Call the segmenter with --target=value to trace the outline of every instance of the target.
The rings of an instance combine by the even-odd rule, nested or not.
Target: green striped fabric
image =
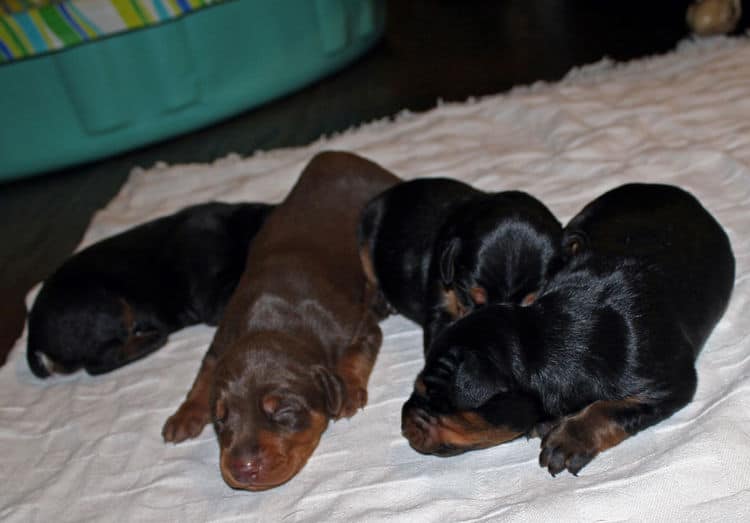
[[[73,0],[59,1],[31,0],[0,0],[0,63],[14,61],[76,45],[112,34],[153,25],[183,16],[188,13],[222,1],[218,0]]]

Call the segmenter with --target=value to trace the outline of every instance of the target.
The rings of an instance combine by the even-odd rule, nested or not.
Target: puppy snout
[[[402,412],[402,434],[409,442],[412,447],[419,452],[430,453],[432,445],[431,428],[435,422],[434,418],[423,408],[411,402],[406,403]]]
[[[233,458],[229,460],[229,472],[234,480],[238,483],[243,484],[247,484],[252,483],[257,480],[262,470],[262,464],[261,459],[257,456],[247,458]]]

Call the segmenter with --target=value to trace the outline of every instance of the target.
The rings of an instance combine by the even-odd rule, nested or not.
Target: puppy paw
[[[171,416],[166,422],[162,431],[162,435],[165,442],[179,443],[185,440],[197,437],[202,431],[205,425],[210,422],[210,414],[208,408],[197,403],[188,401],[182,404],[176,413]]]
[[[353,416],[366,405],[368,398],[368,394],[366,388],[358,385],[347,385],[346,390],[346,398],[341,409],[340,418],[349,418]]]
[[[402,415],[402,434],[409,442],[412,447],[419,452],[427,454],[434,452],[439,446],[439,436],[437,428],[438,424],[438,420],[424,409],[418,408],[412,408],[407,411],[409,412]]]
[[[540,467],[547,468],[552,477],[566,469],[571,473],[575,475],[599,453],[594,436],[590,431],[586,424],[574,418],[567,418],[556,426],[550,427],[544,424],[537,425],[542,439],[539,460]]]

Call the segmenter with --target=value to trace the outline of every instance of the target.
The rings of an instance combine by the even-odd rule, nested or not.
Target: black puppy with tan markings
[[[422,178],[398,184],[369,202],[363,213],[359,230],[360,252],[368,279],[381,291],[387,306],[424,327],[424,351],[429,351],[430,341],[449,324],[479,306],[500,302],[522,303],[531,301],[545,279],[560,263],[561,224],[540,201],[521,191],[485,193],[459,181],[443,178]]]
[[[70,373],[82,368],[92,375],[108,372],[148,355],[165,344],[170,333],[199,322],[216,325],[242,273],[244,257],[250,242],[273,206],[264,204],[212,202],[188,207],[176,213],[145,223],[96,243],[71,257],[46,280],[30,311],[27,355],[29,367],[36,376],[44,378],[54,373]]]
[[[585,207],[564,229],[564,246],[570,258],[529,307],[490,305],[452,325],[432,346],[427,363],[417,379],[414,392],[402,411],[402,430],[414,448],[423,453],[449,455],[499,444],[525,434],[542,437],[540,463],[554,475],[566,469],[575,475],[599,453],[673,414],[691,400],[696,387],[695,358],[729,303],[736,265],[726,232],[690,193],[668,185],[628,184],[606,193]]]

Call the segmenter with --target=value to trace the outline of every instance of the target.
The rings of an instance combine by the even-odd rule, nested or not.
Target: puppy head
[[[562,228],[560,223],[542,203],[526,193],[509,191],[490,195],[476,202],[469,203],[453,215],[440,233],[435,258],[439,266],[440,278],[447,293],[453,293],[459,305],[452,308],[465,314],[475,308],[490,303],[510,303],[528,305],[549,275],[560,266]]]
[[[27,359],[31,370],[37,377],[45,378],[53,374],[68,374],[83,369],[91,375],[96,375],[111,371],[147,355],[165,344],[169,331],[147,307],[137,305],[105,289],[93,289],[85,293],[76,294],[58,291],[53,285],[47,294],[42,292],[32,308],[29,319],[29,340],[27,350]]]
[[[424,368],[417,377],[413,393],[402,409],[402,432],[414,449],[422,453],[449,456],[471,450],[485,448],[509,441],[529,432],[542,415],[539,399],[525,386],[525,368],[519,355],[520,344],[513,330],[513,307],[504,305],[492,305],[479,310],[452,324],[433,343]]]
[[[341,408],[344,386],[340,379],[325,367],[293,357],[275,347],[273,341],[267,339],[249,352],[244,351],[241,358],[226,357],[219,360],[211,396],[211,414],[220,447],[220,469],[225,482],[233,488],[254,491],[265,490],[285,483],[301,470],[316,447],[331,418],[336,416]]]

